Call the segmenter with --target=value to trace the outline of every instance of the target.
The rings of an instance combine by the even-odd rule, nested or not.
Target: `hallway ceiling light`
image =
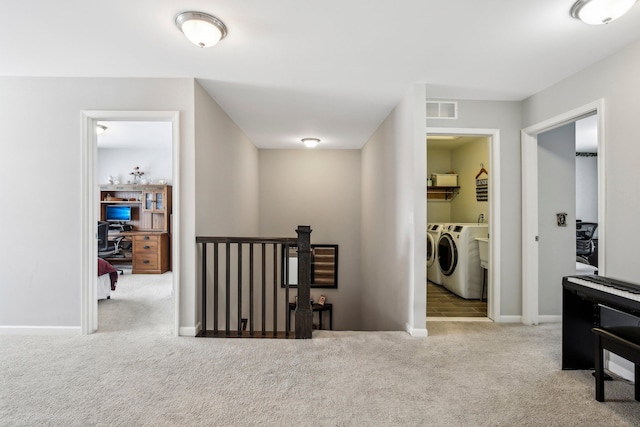
[[[96,127],[96,131],[97,135],[103,134],[108,129],[106,126],[99,124],[97,124]]]
[[[313,148],[317,146],[319,144],[320,140],[321,139],[315,138],[304,138],[301,140],[307,148]]]
[[[178,15],[175,20],[176,25],[192,43],[202,48],[212,46],[216,44],[227,35],[227,29],[224,23],[215,17],[206,13],[190,11],[191,12],[184,12]]]
[[[595,25],[606,24],[620,17],[630,10],[633,5],[635,4],[636,0],[578,0],[572,7],[570,11],[571,16],[588,24]]]

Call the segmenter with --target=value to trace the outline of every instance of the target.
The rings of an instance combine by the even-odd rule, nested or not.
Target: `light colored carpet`
[[[170,274],[163,276],[124,276],[112,299],[100,302],[100,331],[90,336],[0,336],[0,425],[5,426],[291,426],[628,426],[640,424],[640,403],[633,401],[633,385],[620,381],[606,383],[606,404],[594,401],[594,380],[589,371],[561,371],[560,366],[560,324],[532,327],[486,323],[439,322],[428,325],[430,337],[413,338],[402,332],[315,331],[313,340],[253,340],[171,337]]]

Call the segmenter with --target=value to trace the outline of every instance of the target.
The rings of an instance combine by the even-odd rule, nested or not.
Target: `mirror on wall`
[[[311,244],[311,288],[337,288],[338,284],[338,245],[324,244]],[[297,247],[289,247],[287,256],[282,258],[284,263],[288,264],[289,287],[296,287],[298,282],[298,258]],[[282,279],[282,287],[285,287],[285,276]],[[282,271],[288,271],[285,265]]]

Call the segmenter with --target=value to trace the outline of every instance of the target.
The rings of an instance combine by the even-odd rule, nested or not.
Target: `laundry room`
[[[485,136],[461,135],[429,135],[427,142],[427,311],[428,317],[462,318],[487,317],[487,283],[489,222],[490,138]]]

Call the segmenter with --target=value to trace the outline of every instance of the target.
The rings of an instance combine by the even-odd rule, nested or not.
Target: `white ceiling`
[[[429,98],[521,100],[604,58],[640,38],[640,6],[636,5],[629,14],[606,26],[589,26],[570,17],[569,10],[574,0],[507,1],[503,0],[332,0],[315,1],[285,0],[188,0],[111,0],[102,2],[75,0],[0,1],[0,76],[183,77],[195,77],[259,148],[298,148],[302,137],[320,137],[324,148],[361,148],[413,82],[425,82]],[[190,43],[174,25],[175,15],[186,10],[202,11],[215,15],[226,23],[230,34],[216,46],[201,50]]]
[[[98,135],[97,140],[98,149],[134,148],[137,149],[157,149],[159,148],[171,150],[172,144],[172,122],[148,121],[101,121],[97,123],[108,128],[104,133]]]

